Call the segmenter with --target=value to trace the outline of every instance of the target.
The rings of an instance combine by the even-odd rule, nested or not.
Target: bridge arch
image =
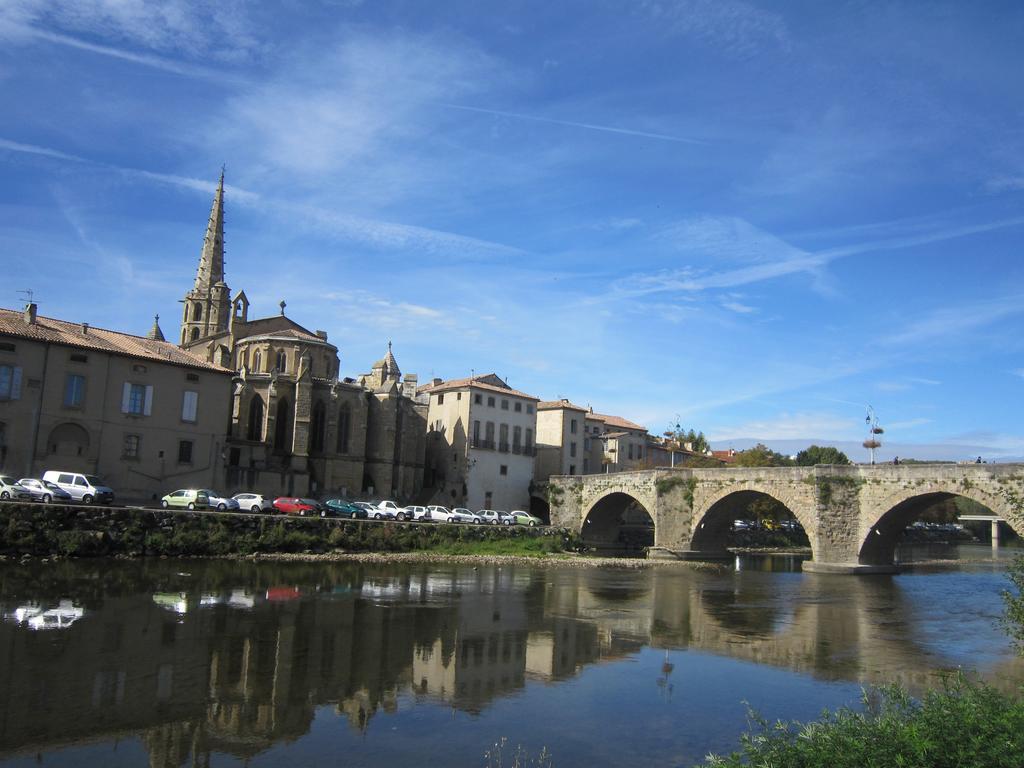
[[[592,502],[583,519],[581,527],[581,537],[585,545],[608,549],[631,550],[641,550],[654,544],[655,538],[655,516],[646,504],[633,494],[619,490],[612,490],[605,493]]]
[[[741,517],[751,502],[765,497],[782,505],[802,526],[811,544],[813,559],[817,526],[815,510],[796,497],[777,488],[753,483],[742,486],[724,489],[706,499],[699,509],[695,509],[694,524],[689,548],[694,552],[722,553],[726,550],[727,537],[733,521]]]
[[[904,490],[890,495],[876,506],[876,513],[869,518],[867,530],[861,536],[858,558],[859,565],[895,565],[895,549],[903,531],[923,513],[936,503],[958,497],[969,499],[985,507],[1003,519],[1019,536],[1024,536],[1024,522],[1006,500],[961,482],[949,484],[932,484],[909,491]]]

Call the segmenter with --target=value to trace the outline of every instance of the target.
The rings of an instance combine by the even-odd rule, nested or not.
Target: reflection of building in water
[[[545,629],[531,632],[527,638],[526,673],[532,677],[547,680],[561,679],[576,674],[582,666],[597,661],[599,644],[597,627],[592,623],[571,619],[553,618]]]

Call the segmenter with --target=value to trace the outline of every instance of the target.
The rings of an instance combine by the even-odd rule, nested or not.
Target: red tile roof
[[[609,427],[615,427],[620,429],[633,430],[647,432],[646,428],[621,417],[617,416],[594,413],[589,413],[588,417],[605,423]]]
[[[588,412],[589,409],[572,403],[566,399],[560,399],[562,400],[550,401],[542,401],[538,403],[537,408],[539,410],[565,409],[584,412]]]
[[[458,389],[472,388],[495,392],[501,394],[540,402],[539,398],[511,388],[503,383],[499,384],[493,383],[502,381],[494,373],[483,376],[450,380],[435,384],[426,385],[419,388],[417,393],[435,393]]]
[[[171,343],[123,333],[41,316],[37,316],[35,323],[26,323],[22,312],[0,308],[0,334],[101,352],[157,361],[174,365],[196,368],[228,374],[233,372],[190,353]]]

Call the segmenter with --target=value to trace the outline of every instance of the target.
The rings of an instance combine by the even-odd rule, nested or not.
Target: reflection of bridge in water
[[[783,668],[824,679],[879,683],[898,680],[916,689],[935,681],[930,670],[957,664],[920,640],[913,613],[893,580],[835,580],[819,575],[781,581],[744,573],[691,571],[677,568],[639,569],[415,568],[402,572],[327,566],[277,570],[284,588],[224,589],[215,569],[181,584],[161,580],[174,599],[154,598],[152,591],[99,600],[94,582],[123,583],[116,572],[66,582],[60,595],[85,607],[85,614],[66,629],[39,633],[7,622],[0,625],[0,755],[35,752],[141,732],[153,766],[178,766],[191,757],[196,765],[209,765],[210,754],[225,753],[244,759],[308,733],[318,707],[329,705],[355,729],[368,729],[378,712],[396,712],[404,695],[437,701],[468,712],[480,712],[533,679],[554,682],[577,674],[590,664],[635,653],[645,646],[697,650]],[[74,592],[87,583],[89,594]]]
[[[730,524],[754,501],[769,498],[785,506],[808,533],[813,558],[804,563],[804,570],[838,573],[890,573],[894,571],[894,550],[903,530],[933,504],[959,496],[978,502],[1006,521],[1019,534],[1024,534],[1024,511],[1017,500],[1024,498],[1024,465],[931,465],[828,466],[772,468],[670,469],[550,478],[551,523],[581,532],[589,541],[615,543],[626,525],[633,525],[639,509],[653,527],[654,554],[683,559],[704,559],[724,556]]]

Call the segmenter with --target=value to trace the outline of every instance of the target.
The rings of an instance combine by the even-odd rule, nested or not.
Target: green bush
[[[918,702],[896,684],[864,694],[863,711],[843,708],[834,713],[826,712],[819,721],[807,724],[778,722],[773,724],[754,716],[758,731],[741,736],[741,749],[726,757],[709,756],[704,764],[708,768],[738,768],[742,767],[785,768],[1021,768],[1024,764],[1024,698],[1001,693],[984,684],[967,682],[961,675],[944,680],[942,689],[930,691]]]

